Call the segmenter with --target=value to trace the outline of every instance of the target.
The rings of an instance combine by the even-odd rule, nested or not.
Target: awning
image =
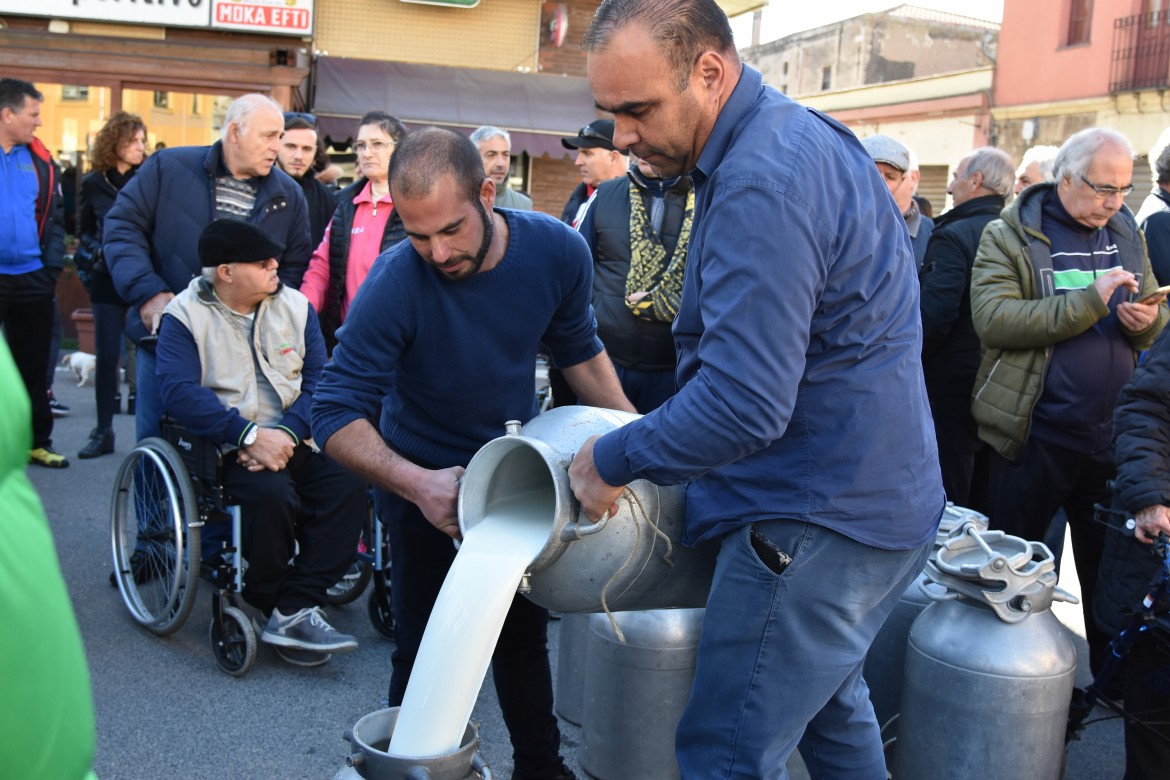
[[[356,135],[358,119],[369,110],[386,110],[410,126],[439,125],[469,133],[480,125],[493,125],[510,131],[513,152],[558,157],[570,153],[559,143],[562,136],[575,136],[580,128],[599,117],[586,78],[327,57],[316,59],[314,109],[322,133],[333,141],[346,141]]]

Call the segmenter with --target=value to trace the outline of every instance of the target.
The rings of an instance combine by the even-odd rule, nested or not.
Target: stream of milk
[[[388,750],[391,756],[421,758],[448,754],[458,749],[520,579],[547,541],[554,520],[555,492],[553,487],[509,498],[506,507],[490,506],[484,519],[468,531],[440,591],[423,636]]]

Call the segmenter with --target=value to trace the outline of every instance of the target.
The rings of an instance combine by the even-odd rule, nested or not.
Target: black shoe
[[[88,443],[78,452],[78,459],[90,459],[114,452],[115,444],[115,437],[112,429],[103,430],[96,428],[91,431]]]
[[[122,397],[121,393],[117,393],[114,398],[114,413],[116,414],[120,413],[122,404]]]
[[[126,407],[126,414],[132,416],[136,414],[136,394],[132,392],[128,395]]]
[[[67,416],[70,412],[70,408],[56,399],[53,395],[52,390],[48,390],[49,401],[49,405],[52,417],[57,418]]]
[[[157,572],[151,567],[147,565],[147,561],[146,554],[140,550],[136,550],[132,553],[130,564],[135,583],[140,585],[152,580],[157,576]],[[111,586],[117,587],[116,572],[110,572],[109,581]]]

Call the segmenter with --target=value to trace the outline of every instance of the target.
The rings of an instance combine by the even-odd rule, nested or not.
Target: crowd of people
[[[712,0],[605,0],[583,38],[596,105],[610,114],[562,140],[583,174],[558,219],[532,211],[531,198],[510,188],[510,136],[500,129],[410,131],[381,109],[363,115],[355,131],[356,181],[337,191],[314,119],[254,93],[234,100],[215,144],[146,152],[142,119],[119,111],[98,134],[79,209],[80,252],[95,310],[97,422],[80,458],[111,454],[123,331],[137,349],[132,407],[139,439],[157,434],[164,414],[231,453],[224,476],[245,517],[245,596],[262,637],[293,664],[318,665],[357,645],[325,620],[325,592],[352,564],[370,487],[389,538],[396,637],[388,703],[401,703],[426,622],[456,550],[458,482],[471,457],[509,421],[537,415],[532,369],[540,353],[551,363],[554,401],[641,412],[640,419],[583,445],[569,468],[572,489],[590,518],[601,517],[633,479],[688,485],[685,542],[719,547],[691,698],[678,729],[677,756],[684,777],[774,777],[797,747],[814,776],[886,776],[881,742],[861,668],[874,636],[928,556],[946,500],[987,513],[992,528],[1037,541],[1068,525],[1081,584],[1092,671],[1101,669],[1120,614],[1137,607],[1129,583],[1149,576],[1145,544],[1170,530],[1170,453],[1165,290],[1170,280],[1170,131],[1149,155],[1156,186],[1136,218],[1123,201],[1134,188],[1134,147],[1117,131],[1093,126],[1015,161],[1000,148],[974,148],[954,165],[950,209],[937,216],[918,194],[916,154],[888,135],[863,137],[775,91],[738,58],[726,16]],[[0,79],[5,221],[0,224],[0,321],[32,404],[32,464],[67,467],[51,445],[52,417],[46,380],[56,276],[64,262],[58,169],[35,135],[42,96],[31,83]],[[493,656],[493,673],[520,780],[573,777],[561,756],[547,649],[548,612],[517,595]],[[1142,647],[1125,695],[1152,718],[1169,703],[1165,651]],[[1127,728],[1128,777],[1144,777],[1170,757],[1166,744]],[[1114,538],[1094,516],[1094,505],[1111,503],[1116,479],[1119,504],[1135,518],[1135,538]]]

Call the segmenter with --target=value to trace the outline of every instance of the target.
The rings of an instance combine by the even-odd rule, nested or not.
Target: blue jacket
[[[871,159],[849,129],[763,85],[759,72],[745,65],[739,82],[723,108],[691,175],[696,187],[694,222],[680,309],[673,331],[679,348],[678,394],[653,412],[599,439],[594,453],[601,478],[620,486],[641,477],[663,485],[687,481],[685,542],[691,544],[723,535],[746,522],[783,517],[820,524],[864,543],[884,549],[910,549],[924,544],[934,533],[945,502],[920,360],[921,332],[915,266],[903,218],[894,207]]]
[[[39,139],[35,138],[28,145],[28,151],[37,182],[37,191],[35,203],[36,232],[39,243],[41,266],[52,270],[54,279],[64,265],[64,241],[65,235],[63,201],[60,180],[60,172],[49,151]]]
[[[161,292],[180,293],[201,270],[197,249],[200,232],[215,219],[216,176],[228,174],[222,159],[222,144],[218,141],[211,146],[164,149],[148,158],[131,181],[122,189],[106,217],[103,236],[106,261],[119,295],[131,306],[126,331],[136,341],[147,334],[139,318],[138,308]],[[268,176],[261,178],[255,208],[249,219],[287,247],[279,259],[281,280],[293,288],[298,287],[312,253],[307,206],[300,185],[275,166]]]

